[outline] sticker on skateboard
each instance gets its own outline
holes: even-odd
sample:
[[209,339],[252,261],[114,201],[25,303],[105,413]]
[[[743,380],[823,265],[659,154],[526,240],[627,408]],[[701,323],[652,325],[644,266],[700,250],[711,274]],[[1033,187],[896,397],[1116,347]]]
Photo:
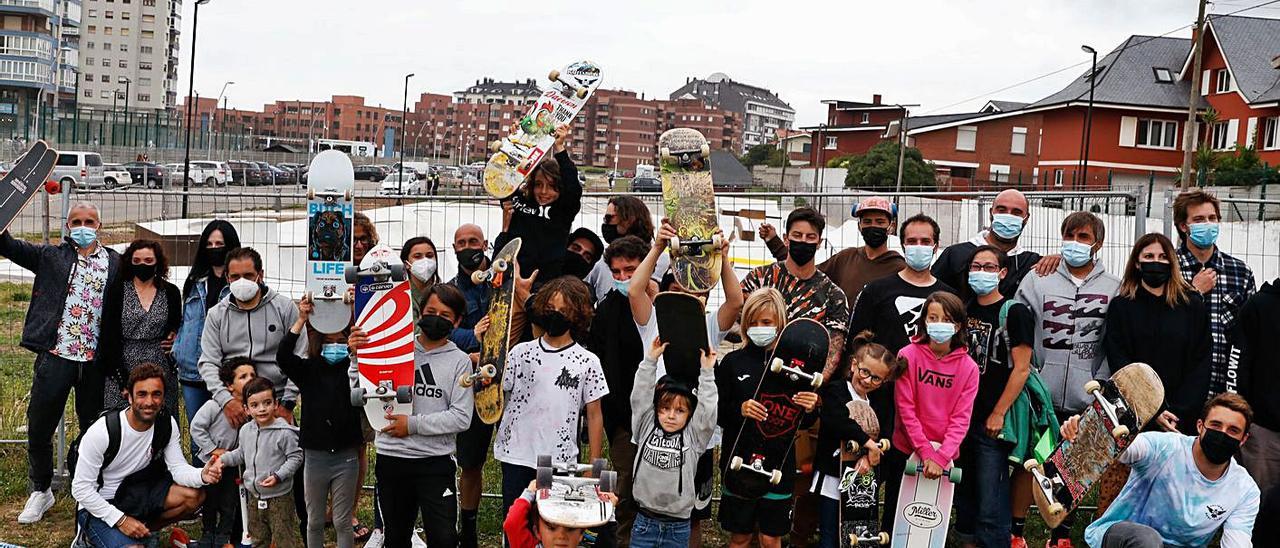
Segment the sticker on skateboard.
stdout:
[[[955,487],[962,479],[962,471],[949,462],[943,470],[940,478],[932,479],[923,476],[924,462],[914,451],[908,460],[902,477],[891,542],[893,547],[914,547],[945,548]],[[936,442],[930,442],[936,450],[941,445]]]
[[389,424],[386,414],[411,414],[415,378],[412,305],[409,284],[404,278],[403,264],[396,253],[384,244],[379,244],[366,253],[357,270],[347,270],[347,280],[356,284],[355,294],[356,326],[361,328],[368,337],[368,342],[358,350],[353,358],[358,372],[358,385],[351,391],[352,406],[363,406],[370,425],[375,430],[380,430]]
[[[863,474],[857,474],[857,463],[868,451],[862,447],[855,447],[852,442],[846,441],[841,443],[839,490],[840,496],[840,545],[845,548],[868,544],[889,544],[889,533],[880,531],[879,500],[879,483],[874,466]],[[868,402],[854,399],[846,404],[849,415],[872,440],[880,436],[879,420]],[[889,451],[890,441],[882,438],[879,442],[880,451]]]
[[503,410],[502,378],[510,346],[510,326],[516,277],[515,262],[523,240],[517,237],[513,239],[495,254],[488,269],[475,271],[472,275],[472,283],[486,286],[491,298],[487,315],[490,325],[481,338],[480,356],[476,371],[459,380],[460,385],[474,389],[475,409],[478,417],[486,424],[495,424],[500,420]]
[[348,294],[349,285],[345,273],[352,260],[354,205],[353,197],[354,179],[352,163],[345,153],[335,150],[325,150],[316,155],[309,168],[307,196],[308,204],[306,292],[313,302],[314,310],[309,322],[317,331],[328,334],[340,332],[350,324],[352,312]]
[[709,146],[703,134],[689,128],[676,128],[664,132],[659,139],[664,214],[677,233],[677,238],[672,239],[668,250],[671,260],[671,271],[676,282],[686,290],[697,293],[709,291],[719,280],[722,258],[720,253],[721,235],[716,234],[718,223],[713,183],[709,162]]

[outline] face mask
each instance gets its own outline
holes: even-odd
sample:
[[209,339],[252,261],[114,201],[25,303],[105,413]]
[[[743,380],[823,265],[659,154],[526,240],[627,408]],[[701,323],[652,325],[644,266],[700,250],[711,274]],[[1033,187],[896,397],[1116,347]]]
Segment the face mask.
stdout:
[[410,270],[413,276],[421,282],[429,282],[436,272],[436,260],[432,258],[422,258],[413,262],[410,266]]
[[999,274],[980,271],[971,271],[968,275],[968,282],[970,287],[977,295],[984,296],[989,294],[996,289],[999,283]]
[[467,271],[474,271],[480,267],[484,260],[484,253],[483,249],[466,248],[454,252],[461,268]]
[[881,227],[876,227],[873,226],[860,229],[863,240],[868,247],[873,248],[880,248],[887,242],[888,236],[887,228]]
[[612,281],[614,289],[623,294],[628,294],[629,290],[630,283],[630,279],[626,280],[621,280],[613,279]]
[[773,326],[754,326],[747,329],[748,338],[757,346],[762,348],[767,347],[775,341],[777,334],[777,328]]
[[1189,236],[1192,242],[1198,247],[1203,249],[1211,247],[1215,244],[1219,234],[1219,225],[1216,223],[1197,223],[1189,225]]
[[611,243],[619,237],[618,229],[616,224],[602,223],[601,228],[601,235],[606,243]]
[[70,238],[79,248],[86,248],[96,241],[96,229],[82,226],[70,229]]
[[956,326],[948,322],[930,322],[926,324],[928,336],[934,343],[941,344],[948,343],[956,333]]
[[417,321],[417,326],[422,334],[429,340],[436,341],[444,339],[451,334],[454,328],[454,324],[447,319],[439,315],[429,314],[431,315],[424,315]]
[[208,257],[208,261],[211,266],[219,266],[217,267],[225,266],[228,249],[227,247],[218,247],[216,248],[206,248],[206,252]]
[[810,264],[814,259],[818,245],[817,243],[810,243],[793,240],[789,240],[789,256],[796,264],[802,266]]
[[549,335],[553,337],[563,336],[570,329],[569,321],[564,314],[556,310],[552,310],[536,318],[534,323],[538,325]]
[[239,301],[244,302],[252,300],[259,293],[259,283],[245,278],[241,278],[234,281],[229,284],[230,291],[233,297]]
[[322,357],[330,364],[335,364],[347,358],[349,354],[347,345],[339,343],[327,343],[322,345],[321,352]]
[[1087,265],[1092,259],[1092,247],[1086,244],[1074,241],[1064,241],[1062,245],[1061,254],[1062,259],[1070,266],[1078,268]]
[[1140,262],[1138,265],[1143,283],[1151,287],[1162,287],[1171,279],[1172,267],[1170,263],[1154,262]]
[[562,273],[566,275],[570,275],[583,280],[591,271],[593,265],[588,262],[576,253],[570,252],[566,252],[562,265]]
[[993,215],[991,228],[997,237],[1004,240],[1012,240],[1017,238],[1020,234],[1023,228],[1023,218],[1015,215],[998,213]]
[[934,254],[934,250],[933,246],[916,245],[909,245],[904,247],[905,256],[905,260],[908,266],[913,270],[919,272],[926,270],[930,267]]
[[1226,464],[1239,449],[1241,442],[1219,430],[1211,429],[1206,427],[1204,433],[1200,439],[1200,447],[1206,458],[1215,465]]
[[145,282],[150,280],[156,275],[157,269],[157,265],[153,264],[134,264],[130,263],[129,268],[132,277]]

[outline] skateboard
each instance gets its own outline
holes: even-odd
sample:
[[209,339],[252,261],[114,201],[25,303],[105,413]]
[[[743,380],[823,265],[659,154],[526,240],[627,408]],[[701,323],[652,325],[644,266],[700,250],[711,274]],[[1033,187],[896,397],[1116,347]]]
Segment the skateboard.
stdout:
[[654,299],[654,305],[659,337],[662,341],[668,345],[663,354],[663,360],[667,374],[691,387],[696,387],[701,365],[701,353],[709,348],[706,326],[707,319],[703,303],[698,297],[685,293],[669,291],[660,293]]
[[314,310],[309,322],[317,331],[328,334],[342,331],[349,325],[352,315],[351,304],[347,299],[349,285],[346,280],[345,269],[352,261],[352,247],[354,211],[353,191],[354,179],[352,163],[345,153],[335,150],[325,150],[316,155],[309,168],[308,187],[308,231],[306,293],[312,299]]
[[488,285],[491,298],[487,316],[490,322],[489,328],[482,336],[479,362],[476,371],[459,379],[459,385],[474,389],[475,411],[484,424],[496,424],[500,419],[503,411],[502,376],[510,347],[509,333],[514,297],[514,283],[516,278],[515,261],[521,247],[522,239],[517,237],[513,239],[495,254],[488,269],[472,272],[472,283]]
[[240,507],[240,516],[242,531],[242,535],[239,546],[243,547],[252,546],[252,538],[249,533],[249,527],[247,511],[248,511],[248,494],[246,489],[243,484],[243,470],[242,468],[240,476],[236,478],[236,482]]
[[[535,504],[540,517],[548,522],[564,527],[581,528],[598,527],[612,521],[614,517],[614,505],[602,499],[599,494],[613,492],[617,486],[617,471],[606,470],[605,459],[596,459],[589,465],[574,463],[552,463],[550,455],[539,455],[537,459]],[[588,471],[594,472],[591,478],[577,476]]]
[[47,192],[55,193],[60,190],[56,184],[46,185],[46,180],[52,171],[58,155],[57,151],[49,148],[45,141],[38,141],[18,159],[13,167],[0,181],[0,232],[7,230],[9,226],[33,198],[41,187],[45,186]]
[[[892,547],[911,547],[945,548],[955,486],[962,480],[962,470],[949,462],[940,478],[928,479],[923,476],[924,462],[914,451],[906,463],[900,488],[892,539]],[[930,442],[936,449],[941,443]]]
[[353,360],[358,370],[358,384],[351,392],[352,406],[363,406],[371,427],[378,432],[388,424],[386,414],[412,414],[411,400],[415,382],[413,319],[409,283],[404,280],[404,267],[398,256],[387,244],[378,244],[367,253],[358,268],[345,271],[347,282],[355,284],[355,325],[363,329],[368,337],[368,343],[358,350]]
[[782,468],[792,450],[798,427],[803,415],[803,409],[792,402],[792,398],[796,392],[813,390],[822,384],[822,371],[826,363],[829,346],[829,336],[825,327],[811,319],[796,319],[786,325],[779,336],[775,348],[753,398],[767,409],[767,419],[763,421],[745,421],[738,434],[734,443],[728,471],[723,474],[723,484],[728,491],[738,497],[753,499],[761,497],[781,481],[783,474]]
[[1023,465],[1033,476],[1033,496],[1048,527],[1056,527],[1077,507],[1090,489],[1098,481],[1132,441],[1139,431],[1158,411],[1164,399],[1163,385],[1154,370],[1144,363],[1132,363],[1116,371],[1109,380],[1089,381],[1084,387],[1094,400],[1079,417],[1079,433],[1074,441],[1062,440],[1043,462],[1031,458]]
[[515,193],[529,175],[554,147],[554,132],[561,125],[570,124],[600,84],[602,76],[600,66],[585,60],[572,63],[558,70],[552,70],[548,76],[552,86],[543,92],[532,108],[510,127],[510,133],[500,141],[494,141],[490,146],[493,153],[485,166],[483,186],[490,195],[500,199],[506,199]]
[[678,237],[671,240],[669,248],[673,276],[681,287],[696,293],[709,291],[719,280],[722,257],[719,251],[721,236],[715,233],[718,223],[712,179],[709,163],[709,146],[703,134],[689,128],[677,128],[665,131],[659,138],[662,185],[662,194],[665,216],[672,224]]
[[[857,463],[867,450],[861,447],[855,447],[852,442],[843,442],[841,448],[840,479],[839,487],[840,499],[840,531],[841,547],[847,548],[865,544],[889,544],[889,533],[879,531],[879,486],[874,467],[866,474],[856,474]],[[862,401],[850,401],[847,405],[849,415],[871,439],[879,438],[880,430],[878,418],[868,402]],[[879,441],[881,451],[888,451],[890,444],[888,439]]]

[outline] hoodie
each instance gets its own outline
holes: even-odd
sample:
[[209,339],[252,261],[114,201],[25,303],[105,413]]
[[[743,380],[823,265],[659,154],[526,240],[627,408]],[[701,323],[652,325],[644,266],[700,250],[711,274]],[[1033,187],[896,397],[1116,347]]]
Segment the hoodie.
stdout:
[[[223,454],[221,460],[224,466],[243,466],[243,486],[253,496],[259,499],[267,499],[288,495],[292,490],[292,477],[301,467],[303,460],[303,451],[299,444],[299,430],[279,417],[274,417],[273,422],[261,428],[256,421],[250,420],[239,429],[239,447]],[[261,482],[273,474],[279,481],[270,488],[261,486]]]
[[[270,379],[280,400],[284,402],[296,402],[298,392],[297,387],[286,377],[277,364],[277,350],[289,328],[297,319],[297,309],[292,300],[268,287],[255,308],[243,310],[230,298],[226,298],[209,310],[201,338],[201,354],[198,365],[200,373],[213,397],[220,404],[225,405],[232,397],[219,377],[218,368],[224,359],[246,355],[255,363],[257,375]],[[306,349],[306,336],[299,339],[298,348]]]
[[1280,431],[1280,397],[1274,388],[1280,384],[1280,358],[1272,349],[1280,339],[1280,323],[1275,320],[1280,317],[1280,279],[1263,284],[1257,293],[1249,299],[1241,310],[1235,329],[1231,358],[1239,360],[1239,392],[1253,408],[1255,422],[1262,427],[1272,431]]
[[532,186],[532,178],[511,199],[513,212],[507,230],[499,234],[493,243],[493,249],[499,250],[516,237],[522,238],[521,248],[517,258],[522,276],[529,276],[535,269],[540,272],[539,279],[550,280],[561,275],[572,223],[580,211],[583,188],[575,165],[567,152],[562,151],[555,154],[553,161],[557,162],[560,174],[560,196],[554,201],[544,207],[525,194],[526,188]]
[[1101,262],[1095,262],[1093,269],[1078,287],[1064,261],[1054,273],[1044,277],[1033,275],[1024,279],[1016,294],[1017,299],[1029,307],[1035,322],[1034,351],[1041,365],[1039,372],[1053,399],[1055,410],[1061,415],[1079,413],[1093,400],[1082,389],[1085,383],[1096,378],[1107,378],[1110,374],[1103,343],[1107,310],[1119,287],[1120,281],[1108,272]]
[[190,433],[192,440],[200,451],[198,457],[203,463],[211,460],[213,449],[219,449],[230,450],[236,448],[238,443],[238,432],[226,418],[223,412],[224,405],[212,400],[207,400],[190,421]]
[[656,361],[646,357],[639,366],[631,393],[633,443],[637,445],[632,496],[642,509],[670,517],[684,519],[689,518],[696,502],[695,475],[701,450],[708,445],[716,424],[718,397],[713,368],[702,368],[700,372],[696,406],[685,427],[676,433],[667,433],[659,426],[655,407]]
[[[960,445],[967,433],[979,384],[979,369],[963,345],[958,347],[939,359],[927,343],[918,341],[900,350],[899,357],[907,360],[907,368],[903,376],[895,382],[896,415],[892,443],[894,448],[906,454],[917,452],[923,460],[931,461],[945,469],[958,456]],[[930,442],[940,443],[935,449]]]
[[469,429],[474,407],[474,396],[472,388],[459,386],[458,378],[473,371],[470,358],[451,341],[431,350],[425,350],[415,337],[415,380],[412,404],[413,411],[408,420],[408,436],[399,438],[380,432],[376,435],[375,444],[377,454],[409,459],[444,456],[452,456],[455,452],[455,434]]

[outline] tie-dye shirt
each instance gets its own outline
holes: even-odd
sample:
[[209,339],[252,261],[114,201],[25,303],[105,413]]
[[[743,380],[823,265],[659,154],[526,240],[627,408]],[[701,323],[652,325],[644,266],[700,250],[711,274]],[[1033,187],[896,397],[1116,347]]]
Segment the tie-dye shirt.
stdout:
[[87,256],[77,255],[77,263],[72,272],[59,329],[57,344],[50,352],[67,360],[82,362],[89,362],[95,358],[101,326],[101,316],[108,273],[109,257],[105,249],[99,246],[94,252]]
[[1259,488],[1244,468],[1233,459],[1224,474],[1216,480],[1209,480],[1197,469],[1191,452],[1195,438],[1177,433],[1141,433],[1118,460],[1132,466],[1132,472],[1122,491],[1103,515],[1085,530],[1085,539],[1090,547],[1100,547],[1108,528],[1118,522],[1127,521],[1149,526],[1158,532],[1166,545],[1183,546],[1206,546],[1220,527],[1224,530],[1221,546],[1227,548],[1247,546],[1259,508]]

